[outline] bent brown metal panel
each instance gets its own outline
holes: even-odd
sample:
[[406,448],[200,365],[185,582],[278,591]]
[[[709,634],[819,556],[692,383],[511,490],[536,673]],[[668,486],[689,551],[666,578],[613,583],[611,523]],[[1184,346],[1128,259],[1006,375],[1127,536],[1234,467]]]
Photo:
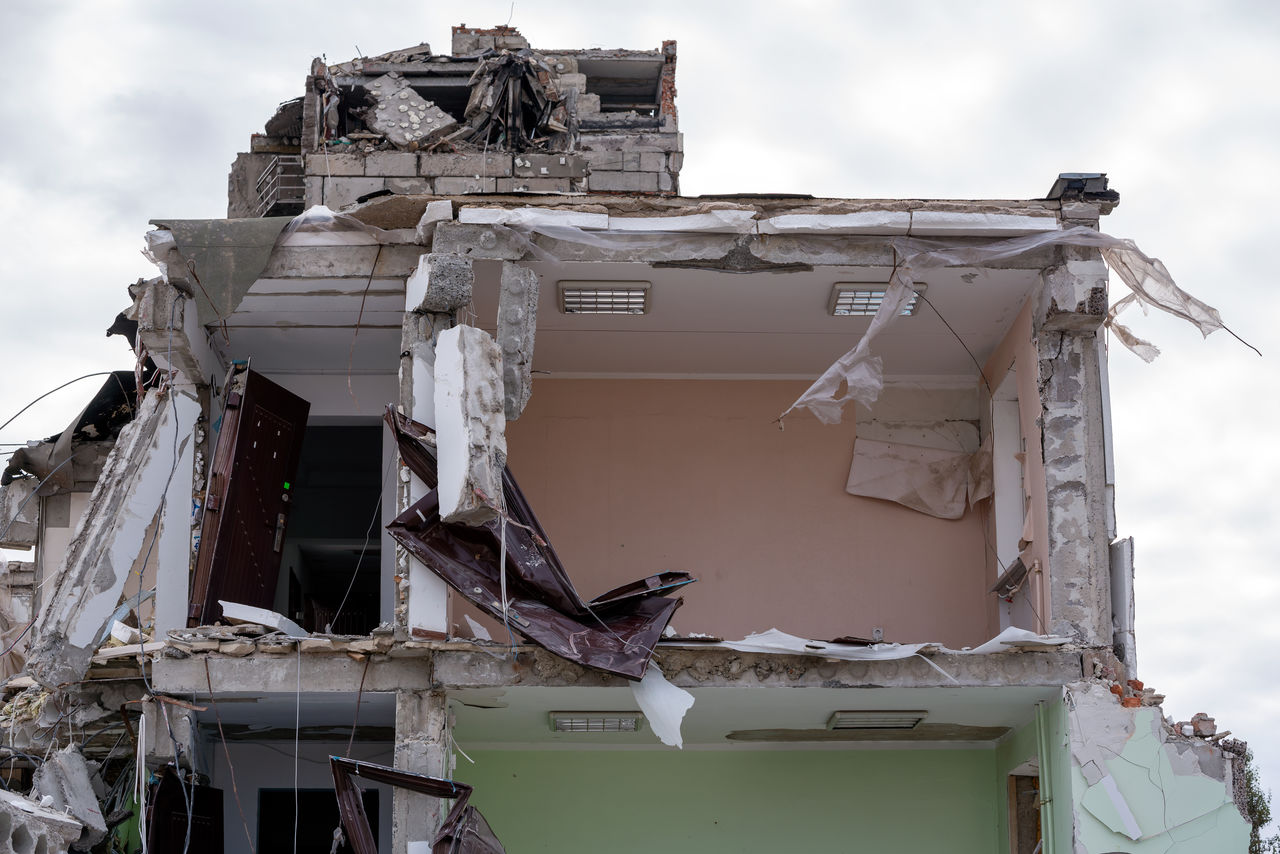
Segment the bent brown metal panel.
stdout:
[[446,816],[432,844],[432,854],[505,854],[505,850],[480,812],[467,803],[473,790],[468,784],[418,774],[385,766],[331,756],[331,766],[342,823],[348,839],[356,854],[378,854],[359,789],[351,778],[357,777],[436,797],[455,799],[455,803]]
[[[509,609],[505,621],[510,629],[564,658],[631,679],[641,678],[663,629],[682,600],[657,595],[694,581],[686,572],[667,572],[616,589],[589,603],[581,598],[508,469],[503,478],[505,504],[510,520],[495,519],[481,527],[446,524],[439,518],[437,493],[430,492],[386,527],[395,540],[463,596],[499,622],[504,622],[499,565],[503,536],[506,541]],[[387,418],[405,462],[427,484],[435,484],[435,460],[430,448],[431,430],[388,409]]]

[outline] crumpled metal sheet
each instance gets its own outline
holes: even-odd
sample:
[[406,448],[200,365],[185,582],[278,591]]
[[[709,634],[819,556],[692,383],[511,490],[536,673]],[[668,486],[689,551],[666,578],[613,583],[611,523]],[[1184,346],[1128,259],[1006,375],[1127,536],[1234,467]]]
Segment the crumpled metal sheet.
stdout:
[[440,517],[432,430],[388,408],[385,418],[395,437],[404,463],[432,490],[388,525],[390,536],[459,593],[497,621],[504,623],[501,558],[505,540],[508,607],[504,619],[512,631],[566,659],[633,680],[642,678],[660,635],[682,600],[661,595],[695,581],[686,572],[663,572],[612,590],[588,602],[580,597],[509,469],[503,472],[504,506],[508,517],[491,520],[478,527],[444,523]]
[[378,852],[359,789],[351,778],[357,777],[436,797],[456,799],[454,803],[432,842],[432,854],[505,854],[505,850],[480,812],[468,802],[474,788],[464,783],[422,775],[385,766],[332,756],[330,760],[342,824],[349,843],[357,854],[374,854]]

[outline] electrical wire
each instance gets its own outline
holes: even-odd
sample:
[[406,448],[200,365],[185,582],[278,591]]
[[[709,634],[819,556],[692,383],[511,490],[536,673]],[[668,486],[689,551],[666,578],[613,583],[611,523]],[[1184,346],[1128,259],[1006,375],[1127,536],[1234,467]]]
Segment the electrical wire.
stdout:
[[350,580],[339,606],[332,616],[328,628],[331,632],[333,626],[337,624],[340,615],[353,588],[371,539],[373,530],[378,520],[382,506],[382,498],[395,462],[394,454],[388,461],[379,489],[379,495],[367,529],[365,539]]
[[0,431],[8,426],[21,415],[38,402],[58,391],[79,381],[88,378],[97,376],[114,375],[114,371],[104,371],[86,374],[66,382],[47,392],[34,399],[2,424],[0,424]]
[[299,763],[300,741],[300,706],[302,682],[301,678],[302,660],[301,645],[299,642],[296,647],[297,653],[297,677],[295,701],[295,732],[294,755],[294,794],[295,808],[293,834],[293,854],[297,854],[297,850],[299,819]]
[[235,800],[249,846],[250,854],[256,854],[252,835],[249,830],[239,795],[234,768],[211,682],[211,676],[207,655],[204,660],[206,680],[210,698],[210,703],[213,708],[224,753],[227,763]]

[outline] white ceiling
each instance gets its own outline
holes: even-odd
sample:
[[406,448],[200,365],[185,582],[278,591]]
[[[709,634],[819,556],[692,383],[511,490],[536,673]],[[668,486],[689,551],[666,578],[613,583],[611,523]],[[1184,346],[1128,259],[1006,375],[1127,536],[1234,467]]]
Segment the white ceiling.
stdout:
[[[1035,703],[1053,696],[1053,688],[1011,687],[989,688],[804,688],[720,687],[693,689],[695,702],[683,721],[682,734],[686,745],[713,745],[757,750],[762,744],[733,743],[725,738],[730,731],[757,729],[824,729],[832,711],[856,709],[928,711],[925,723],[1017,728],[1033,720]],[[633,711],[639,709],[629,687],[522,687],[503,690],[461,691],[450,694],[456,718],[455,739],[464,747],[516,745],[605,745],[660,746],[647,724],[639,733],[587,734],[551,732],[548,722],[549,711]],[[824,742],[824,749],[839,748],[848,744]]]
[[[686,745],[718,746],[733,749],[759,749],[767,743],[728,741],[725,735],[736,730],[771,729],[823,729],[833,710],[927,710],[926,723],[1017,728],[1032,721],[1036,702],[1052,698],[1056,689],[1043,687],[933,688],[800,688],[718,687],[693,689],[695,702],[683,721],[682,734]],[[635,734],[587,734],[553,733],[548,726],[549,711],[636,711],[638,707],[629,687],[582,687],[571,686],[465,690],[450,692],[450,706],[456,718],[454,737],[464,749],[472,747],[559,746],[569,747],[608,746],[661,747],[648,725]],[[267,730],[293,728],[300,698],[290,692],[220,696],[217,711],[224,726],[246,725]],[[355,722],[355,694],[304,691],[300,699],[302,727],[343,727]],[[360,726],[394,727],[395,694],[366,692],[360,697]],[[865,746],[870,743],[824,743],[823,750]],[[211,707],[199,717],[207,724],[216,723]],[[796,743],[787,742],[786,749],[796,749]]]
[[[808,272],[740,274],[624,263],[539,262],[532,265],[541,278],[534,369],[554,375],[687,376],[814,378],[854,345],[869,323],[869,317],[831,317],[826,306],[835,282],[886,282],[889,269],[824,267]],[[229,322],[232,358],[253,358],[258,370],[275,373],[395,373],[399,351],[403,281],[348,277],[327,279],[259,280]],[[1038,283],[1036,271],[953,268],[929,271],[926,295],[980,362],[987,358]],[[930,307],[922,304],[914,316],[901,318],[879,338],[874,352],[883,357],[887,376],[977,377],[974,361]],[[566,315],[559,313],[556,282],[562,280],[651,281],[651,310],[644,316]],[[492,331],[496,323],[499,263],[479,262],[471,323]],[[358,334],[354,327],[364,302]]]

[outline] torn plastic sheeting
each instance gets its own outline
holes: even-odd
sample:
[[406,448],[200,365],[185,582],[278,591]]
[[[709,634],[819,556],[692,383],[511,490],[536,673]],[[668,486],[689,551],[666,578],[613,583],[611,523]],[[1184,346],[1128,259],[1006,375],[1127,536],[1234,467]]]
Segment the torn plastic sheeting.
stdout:
[[655,734],[664,744],[682,749],[681,723],[686,713],[694,705],[694,698],[691,693],[672,684],[664,675],[657,664],[652,662],[641,680],[631,684],[631,689],[639,707],[644,714]]
[[350,214],[338,213],[323,205],[315,205],[289,220],[280,232],[278,246],[324,246],[347,245],[351,246],[399,243],[385,230],[365,223]]
[[[894,269],[883,301],[866,332],[853,349],[836,361],[779,419],[799,407],[807,408],[824,423],[839,423],[844,405],[852,399],[870,407],[883,387],[881,360],[870,352],[871,341],[900,316],[903,305],[913,291],[914,272],[928,268],[955,266],[980,266],[1055,244],[1099,249],[1108,265],[1120,276],[1140,304],[1153,306],[1194,324],[1205,335],[1224,326],[1217,311],[1178,288],[1162,263],[1144,254],[1131,240],[1121,239],[1080,226],[1061,231],[1040,233],[979,245],[955,246],[909,238],[892,238],[887,241],[903,259]],[[1150,345],[1127,332],[1116,337],[1127,347],[1133,341],[1152,349]],[[1071,301],[1067,294],[1053,293],[1055,300],[1064,305]],[[1149,349],[1134,350],[1143,358],[1154,357]],[[1115,310],[1107,316],[1106,324],[1114,327]],[[1122,310],[1128,303],[1122,299],[1115,309]],[[847,382],[847,389],[842,396],[839,388]]]
[[891,501],[937,518],[960,519],[966,508],[991,495],[993,486],[990,434],[975,453],[859,438],[855,439],[854,456],[845,490],[853,495]]
[[1066,637],[1040,635],[1025,629],[1010,627],[978,647],[962,649],[951,649],[936,643],[881,643],[866,646],[834,643],[803,638],[785,633],[775,629],[750,635],[740,641],[726,641],[713,645],[721,646],[741,652],[804,655],[848,661],[879,661],[904,659],[926,652],[940,652],[953,655],[986,654],[1010,651],[1020,646],[1059,646],[1070,642]]
[[431,843],[432,854],[505,854],[505,850],[481,813],[468,803],[474,788],[464,783],[422,775],[385,766],[331,756],[330,761],[342,824],[349,843],[356,854],[377,854],[378,849],[363,803],[362,793],[351,778],[356,777],[430,796],[456,800]]
[[[389,408],[386,417],[406,465],[432,490],[387,526],[394,540],[487,615],[555,654],[586,666],[636,680],[643,676],[657,641],[681,600],[659,595],[694,581],[685,572],[664,572],[616,589],[588,602],[581,599],[509,470],[503,472],[504,505],[509,518],[493,519],[478,527],[444,523],[439,516],[436,467],[429,440],[432,431]],[[503,576],[500,555],[505,536],[508,610],[502,608]]]

